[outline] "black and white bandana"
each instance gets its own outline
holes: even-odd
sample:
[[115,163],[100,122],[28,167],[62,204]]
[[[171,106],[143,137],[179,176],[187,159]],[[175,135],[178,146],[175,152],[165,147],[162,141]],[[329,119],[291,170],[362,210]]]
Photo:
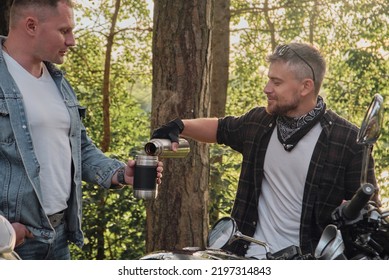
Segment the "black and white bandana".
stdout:
[[293,118],[288,117],[284,116],[278,116],[276,120],[277,126],[277,132],[278,138],[281,143],[286,151],[291,151],[297,144],[310,130],[321,118],[325,111],[326,106],[321,96],[319,96],[316,107],[305,115],[299,117]]

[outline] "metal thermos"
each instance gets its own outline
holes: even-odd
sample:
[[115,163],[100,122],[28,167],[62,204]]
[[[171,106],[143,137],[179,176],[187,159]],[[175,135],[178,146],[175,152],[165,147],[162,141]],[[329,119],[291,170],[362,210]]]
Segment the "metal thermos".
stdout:
[[157,172],[158,158],[157,156],[143,155],[137,155],[135,159],[136,163],[135,164],[134,178],[133,191],[134,197],[141,199],[150,200],[157,198]]
[[161,139],[155,138],[150,140],[150,141],[146,143],[144,148],[147,155],[158,156],[161,158],[183,158],[187,156],[190,151],[190,148],[189,143],[186,139],[180,138],[179,139],[179,146],[177,150],[178,151],[173,151],[172,148],[172,144],[170,140],[168,139]]

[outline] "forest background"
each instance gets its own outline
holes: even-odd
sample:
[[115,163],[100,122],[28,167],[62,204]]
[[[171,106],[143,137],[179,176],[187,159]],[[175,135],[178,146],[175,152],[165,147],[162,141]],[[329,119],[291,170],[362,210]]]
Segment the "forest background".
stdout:
[[[87,107],[87,116],[84,122],[90,136],[107,155],[126,161],[142,151],[144,143],[149,139],[152,129],[175,117],[189,117],[239,115],[256,106],[267,105],[263,89],[267,79],[267,64],[264,58],[279,44],[293,41],[312,43],[321,50],[327,61],[328,69],[321,93],[330,108],[359,126],[374,93],[383,95],[387,109],[389,96],[389,7],[385,0],[189,0],[157,0],[153,2],[142,0],[83,0],[75,8],[77,27],[75,31],[77,43],[68,56],[65,64],[61,66],[77,93],[81,104]],[[195,246],[203,247],[209,227],[220,217],[229,215],[233,204],[240,168],[240,155],[225,147],[216,145],[200,145],[191,141],[192,155],[184,159],[165,160],[164,178],[157,201],[147,202],[133,198],[131,188],[107,191],[93,185],[84,184],[83,227],[86,236],[84,249],[72,247],[73,259],[136,259],[150,251]],[[386,208],[389,195],[388,181],[389,177],[389,134],[387,118],[385,118],[381,136],[373,151],[376,162],[376,173],[381,190],[381,198]],[[195,70],[176,73],[178,68],[171,67],[172,76],[167,76],[161,67],[170,65],[186,55],[196,57],[199,52],[201,60],[185,59],[182,68]],[[7,11],[12,0],[2,0],[0,7],[0,34],[7,34]],[[170,86],[180,82],[179,75],[186,77],[186,86]]]

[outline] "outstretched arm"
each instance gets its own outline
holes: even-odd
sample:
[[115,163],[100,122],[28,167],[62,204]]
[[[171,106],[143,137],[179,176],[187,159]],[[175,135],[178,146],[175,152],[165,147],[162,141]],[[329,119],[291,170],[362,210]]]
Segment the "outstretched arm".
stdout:
[[151,138],[157,138],[168,139],[172,141],[172,149],[177,151],[178,145],[178,139],[180,135],[200,142],[211,143],[217,143],[217,138],[218,118],[209,118],[187,119],[182,120],[177,118],[154,130]]
[[217,141],[216,137],[218,125],[218,118],[200,118],[198,119],[188,119],[182,120],[184,124],[184,129],[181,134],[182,136],[190,138],[200,142],[211,143],[216,143]]

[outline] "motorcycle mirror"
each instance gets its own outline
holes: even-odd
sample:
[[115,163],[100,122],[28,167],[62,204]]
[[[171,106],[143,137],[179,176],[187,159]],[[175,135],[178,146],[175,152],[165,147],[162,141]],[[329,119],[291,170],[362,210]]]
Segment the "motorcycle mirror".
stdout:
[[208,236],[208,248],[215,249],[220,249],[229,244],[231,239],[233,238],[233,236],[237,229],[236,222],[232,218],[228,217],[224,217],[217,221],[211,230]]
[[357,138],[357,143],[361,144],[370,145],[374,144],[377,140],[381,132],[381,128],[383,120],[384,109],[383,102],[383,97],[379,94],[375,94],[366,113],[364,118],[359,132]]
[[373,145],[377,140],[380,134],[383,120],[384,109],[383,102],[383,98],[380,94],[375,94],[366,113],[357,137],[357,143],[364,145],[364,149],[362,163],[361,181],[361,185],[367,183],[368,173],[369,160],[369,156],[372,150]]
[[245,235],[240,232],[237,227],[236,223],[234,219],[230,217],[224,217],[217,221],[211,230],[208,239],[208,248],[213,249],[221,249],[225,246],[230,244],[234,241],[240,239],[257,244],[264,247],[267,253],[270,249],[266,243]]

